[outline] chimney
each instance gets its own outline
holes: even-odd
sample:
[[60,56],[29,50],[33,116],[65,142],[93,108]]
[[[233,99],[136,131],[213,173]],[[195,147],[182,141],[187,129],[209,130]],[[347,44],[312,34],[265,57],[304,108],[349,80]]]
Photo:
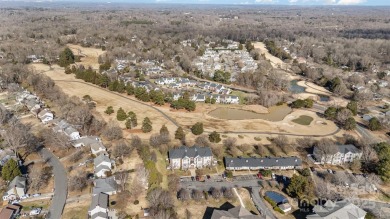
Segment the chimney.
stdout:
[[278,160],[277,158],[275,162],[278,162]]

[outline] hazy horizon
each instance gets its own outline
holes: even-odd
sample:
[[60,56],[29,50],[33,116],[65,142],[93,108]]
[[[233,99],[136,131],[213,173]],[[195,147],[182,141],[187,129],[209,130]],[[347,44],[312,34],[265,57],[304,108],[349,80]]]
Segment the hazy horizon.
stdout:
[[69,2],[92,3],[102,3],[108,4],[112,3],[145,4],[187,4],[214,5],[212,4],[219,5],[273,5],[296,6],[343,6],[347,5],[352,6],[390,6],[390,1],[384,0],[80,0],[76,1],[68,0],[6,0],[0,0],[0,1],[10,3],[21,5],[24,3],[29,4],[36,4],[38,5],[50,3],[64,3]]

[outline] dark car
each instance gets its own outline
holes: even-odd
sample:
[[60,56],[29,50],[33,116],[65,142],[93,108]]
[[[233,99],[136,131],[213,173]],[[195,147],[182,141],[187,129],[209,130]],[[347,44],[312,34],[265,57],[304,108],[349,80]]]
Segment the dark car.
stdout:
[[211,178],[210,175],[206,175],[207,179],[210,179]]
[[192,176],[191,175],[191,180],[194,181],[196,179]]
[[313,173],[314,172],[316,171],[314,167],[310,167],[310,169]]

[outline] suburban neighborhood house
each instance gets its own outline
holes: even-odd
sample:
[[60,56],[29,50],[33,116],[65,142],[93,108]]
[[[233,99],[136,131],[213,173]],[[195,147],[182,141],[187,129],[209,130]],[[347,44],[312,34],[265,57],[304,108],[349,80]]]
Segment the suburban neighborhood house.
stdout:
[[318,205],[316,205],[313,209],[314,214],[306,216],[307,219],[332,219],[334,218],[347,219],[351,218],[356,219],[363,219],[365,218],[366,212],[360,208],[355,205],[344,200],[342,201],[333,202],[329,200],[322,206]]
[[113,195],[117,193],[117,189],[118,185],[116,181],[114,176],[103,179],[98,179],[94,180],[94,185],[92,194],[95,195],[102,193],[109,195]]
[[112,167],[111,165],[111,161],[109,157],[103,154],[100,154],[99,156],[94,159],[94,171],[96,176],[99,177],[105,177],[107,176],[107,172],[110,172]]
[[46,108],[42,110],[37,114],[37,116],[42,122],[42,123],[46,124],[50,121],[54,119],[54,115],[53,114],[49,109]]
[[257,215],[254,215],[242,206],[237,206],[226,211],[222,210],[214,210],[212,214],[211,219],[258,219],[265,218]]
[[92,200],[88,213],[91,219],[107,219],[108,217],[108,200],[109,196],[108,195],[103,193],[101,193],[93,195]]
[[0,211],[0,218],[3,219],[13,219],[17,218],[18,214],[20,213],[21,207],[16,205],[8,204]]
[[198,168],[202,168],[213,165],[213,155],[210,148],[208,147],[203,147],[195,146],[191,147],[183,146],[182,147],[174,149],[169,150],[168,155],[170,165],[169,168],[174,169],[181,169]]
[[279,169],[283,170],[292,169],[300,169],[302,166],[302,161],[300,158],[296,157],[278,157],[270,158],[272,157],[260,158],[245,158],[241,157],[235,158],[231,158],[225,157],[225,166],[227,170],[248,170],[271,169]]
[[362,156],[362,152],[353,145],[349,144],[350,145],[336,145],[337,147],[337,152],[333,154],[326,154],[321,151],[316,147],[314,147],[313,153],[318,162],[325,163],[335,165],[352,162],[356,159],[360,159]]
[[12,200],[19,199],[20,197],[25,195],[26,191],[26,183],[27,179],[25,177],[17,176],[12,180],[3,196],[3,200]]

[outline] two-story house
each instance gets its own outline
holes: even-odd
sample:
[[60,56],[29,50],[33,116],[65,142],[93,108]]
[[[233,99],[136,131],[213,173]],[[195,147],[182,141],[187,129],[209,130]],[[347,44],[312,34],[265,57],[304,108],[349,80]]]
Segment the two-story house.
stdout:
[[3,196],[3,200],[13,200],[18,199],[26,194],[26,188],[27,190],[26,184],[27,180],[25,177],[17,176],[10,182],[10,183],[8,187]]
[[183,169],[198,168],[202,168],[213,165],[214,161],[213,159],[213,155],[210,148],[208,147],[203,147],[195,146],[191,147],[183,146],[178,148],[169,150],[168,155],[171,170],[172,169]]
[[110,172],[112,167],[112,166],[110,158],[102,153],[94,159],[94,172],[97,177],[105,177],[107,176],[107,172]]
[[319,162],[324,163],[335,165],[337,165],[351,162],[362,157],[362,152],[353,145],[351,144],[347,144],[349,145],[336,145],[337,151],[336,153],[330,154],[324,154],[321,150],[316,147],[314,147],[313,153],[316,158]]
[[108,195],[104,193],[100,193],[98,194],[94,194],[92,197],[92,202],[89,209],[88,213],[92,219],[107,219],[108,217],[108,207],[109,195]]

